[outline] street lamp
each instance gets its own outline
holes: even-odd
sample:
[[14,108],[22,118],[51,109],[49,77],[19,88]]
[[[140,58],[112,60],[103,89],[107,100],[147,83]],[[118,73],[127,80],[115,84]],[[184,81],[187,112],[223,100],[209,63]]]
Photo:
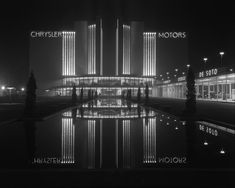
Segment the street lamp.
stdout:
[[191,67],[190,66],[190,64],[187,64],[187,68]]
[[204,65],[204,70],[206,70],[206,65],[208,58],[204,57],[206,58],[203,58],[205,64]]
[[26,88],[21,88],[21,91],[24,91],[25,89]]
[[203,144],[206,146],[208,145],[208,142],[206,141],[205,140]]
[[2,86],[1,89],[4,90],[7,88],[4,86]]
[[223,148],[220,150],[220,154],[225,154],[225,150]]
[[9,92],[10,104],[12,101],[12,90],[16,89],[13,87],[8,87],[5,89],[9,90]]
[[178,69],[176,67],[175,71],[175,75],[174,76],[176,77],[178,73]]
[[222,50],[220,53],[219,51],[219,53],[221,57],[221,67],[222,65],[222,60],[224,53]]

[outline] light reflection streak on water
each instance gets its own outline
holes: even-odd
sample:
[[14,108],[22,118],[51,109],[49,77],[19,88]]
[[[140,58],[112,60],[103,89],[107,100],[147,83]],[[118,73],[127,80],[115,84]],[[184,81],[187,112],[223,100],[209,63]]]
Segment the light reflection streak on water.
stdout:
[[[174,147],[171,149],[184,155],[185,155],[187,142],[185,143],[185,132],[188,125],[185,121],[181,122],[177,117],[170,116],[169,114],[143,108],[133,107],[129,108],[117,101],[118,108],[113,106],[115,103],[106,106],[106,108],[98,108],[106,104],[103,102],[99,102],[100,106],[99,105],[91,107],[84,105],[82,115],[79,107],[62,113],[62,121],[61,164],[78,164],[85,163],[76,157],[75,156],[75,150],[81,150],[80,146],[84,144],[83,156],[86,160],[86,168],[90,169],[99,168],[103,168],[103,164],[108,160],[106,156],[113,152],[111,159],[115,165],[115,168],[131,168],[141,164],[147,166],[157,167],[159,159],[159,152],[163,149],[160,147]],[[113,151],[107,151],[107,138],[104,142],[105,134],[107,137],[107,126],[112,126],[111,132],[113,131],[109,145],[110,143],[112,145]],[[206,135],[200,139],[200,144],[206,149],[212,145],[213,141]],[[215,152],[220,155],[226,156],[230,151],[227,146],[221,145]],[[85,137],[80,145],[75,143],[75,127],[77,132],[80,132],[80,137]],[[109,125],[107,125],[106,119],[113,119]],[[212,124],[202,122],[197,122],[208,126]],[[174,144],[170,143],[174,137],[178,139],[173,141]],[[161,138],[163,132],[166,139]],[[217,128],[217,125],[212,125],[212,127]],[[219,129],[225,131],[229,129]],[[141,160],[137,161],[136,162],[137,158]],[[171,136],[167,137],[169,133]],[[228,133],[232,133],[230,130]],[[168,144],[168,140],[171,140]]]

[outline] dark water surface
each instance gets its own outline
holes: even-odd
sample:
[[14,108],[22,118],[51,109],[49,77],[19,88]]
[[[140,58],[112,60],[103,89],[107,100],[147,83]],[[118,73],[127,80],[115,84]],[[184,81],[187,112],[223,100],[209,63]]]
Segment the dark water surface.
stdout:
[[20,169],[31,168],[63,168],[86,169],[147,168],[235,168],[235,131],[224,127],[206,122],[183,122],[178,118],[160,111],[154,111],[150,109],[144,108],[132,103],[128,103],[119,99],[99,99],[82,107],[74,108],[62,113],[56,115],[44,121],[20,121],[0,127],[0,145],[1,149],[0,158],[0,169],[9,169],[16,168]]

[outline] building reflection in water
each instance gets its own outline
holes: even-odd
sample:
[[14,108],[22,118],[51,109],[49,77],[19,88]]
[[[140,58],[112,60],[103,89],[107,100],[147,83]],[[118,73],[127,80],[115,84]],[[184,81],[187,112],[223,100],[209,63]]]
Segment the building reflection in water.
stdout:
[[130,120],[123,120],[123,135],[122,133],[123,139],[123,167],[126,168],[130,168],[131,161],[130,156],[131,158],[130,153],[130,149],[131,151],[130,146],[131,148],[130,141]]
[[74,163],[75,161],[74,155],[75,141],[75,127],[73,123],[73,119],[71,118],[69,118],[65,117],[67,118],[62,118],[62,152],[61,163]]
[[156,118],[149,118],[147,122],[144,118],[143,121],[143,163],[156,163]]
[[[126,105],[122,105],[121,100],[114,101],[117,103],[111,101],[107,104],[102,100],[97,100],[97,106],[89,110],[88,111],[88,106],[84,105],[82,110],[73,110],[63,113],[62,122],[62,163],[75,163],[75,157],[76,159],[76,163],[79,167],[92,169],[97,167],[102,168],[109,167],[110,165],[116,168],[129,168],[141,166],[144,163],[156,163],[156,120],[155,113],[150,110],[143,111],[139,105],[132,105],[131,111],[128,110]],[[76,147],[75,144],[75,125],[77,130]],[[101,109],[106,106],[107,110],[105,111]],[[121,109],[117,109],[118,106]],[[112,109],[108,111],[110,107]],[[141,116],[144,119],[140,119]]]
[[[211,123],[202,121],[190,122],[180,122],[176,117],[172,117],[165,114],[151,111],[151,109],[145,109],[141,107],[132,107],[130,112],[125,105],[119,108],[113,107],[105,109],[101,109],[94,107],[89,111],[84,106],[84,113],[85,117],[81,117],[81,110],[76,108],[66,112],[62,113],[62,121],[60,116],[50,121],[44,126],[38,126],[37,134],[38,138],[35,140],[36,128],[35,122],[29,121],[24,122],[25,133],[27,142],[28,158],[26,158],[30,161],[43,158],[46,153],[53,157],[58,157],[60,162],[65,166],[87,169],[102,168],[137,168],[173,166],[183,165],[183,167],[208,167],[215,166],[218,160],[223,160],[223,165],[231,167],[235,153],[233,144],[234,140],[235,130]],[[55,133],[56,139],[51,138],[51,132]],[[100,100],[100,105],[104,106],[106,103]],[[52,141],[48,144],[44,144],[48,139]],[[116,104],[110,101],[110,106]],[[139,112],[142,118],[137,117]],[[178,161],[169,161],[174,158]],[[85,115],[90,113],[89,118]],[[50,137],[46,139],[45,134]],[[37,142],[37,153],[36,150],[36,140]],[[117,103],[118,106],[123,103]]]
[[88,168],[95,168],[95,131],[96,121],[94,120],[88,120]]

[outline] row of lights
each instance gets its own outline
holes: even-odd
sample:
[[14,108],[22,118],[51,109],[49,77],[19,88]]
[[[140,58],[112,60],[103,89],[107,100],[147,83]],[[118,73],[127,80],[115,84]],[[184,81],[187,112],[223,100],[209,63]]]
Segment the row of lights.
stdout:
[[[222,59],[225,53],[225,52],[222,51],[220,52],[219,53],[221,57],[221,65],[222,63]],[[178,68],[177,68],[173,71],[175,71],[174,77],[176,77],[178,72]],[[205,57],[203,59],[204,63],[207,63],[208,59],[209,58]],[[166,71],[167,79],[171,79],[170,78],[169,74],[171,73],[167,72]],[[163,75],[162,73],[161,75],[159,75],[162,80],[164,80]],[[190,64],[187,64],[186,67],[189,68],[190,66]],[[182,75],[185,75],[185,72],[182,72]]]
[[[11,87],[1,86],[1,90],[8,90],[6,89],[10,90],[17,89],[15,87]],[[23,87],[19,90],[24,91],[25,91],[25,88]]]
[[[223,149],[223,148],[218,152],[223,155],[227,152]],[[208,146],[210,144],[206,141],[204,141],[203,145]]]
[[[179,71],[177,67],[174,71],[175,71],[174,77],[176,77],[178,73],[178,72]],[[167,79],[170,79],[170,75],[169,74],[171,73],[167,72],[166,71]],[[162,74],[158,76],[163,80],[165,79],[163,77],[165,76]],[[190,66],[190,64],[187,64],[186,67],[189,68]],[[185,75],[185,72],[182,72],[182,75]]]
[[[222,51],[220,52],[219,53],[221,57],[221,63],[222,65],[222,60],[225,53],[225,52]],[[203,60],[206,64],[208,60],[208,58],[206,57],[204,57]]]

